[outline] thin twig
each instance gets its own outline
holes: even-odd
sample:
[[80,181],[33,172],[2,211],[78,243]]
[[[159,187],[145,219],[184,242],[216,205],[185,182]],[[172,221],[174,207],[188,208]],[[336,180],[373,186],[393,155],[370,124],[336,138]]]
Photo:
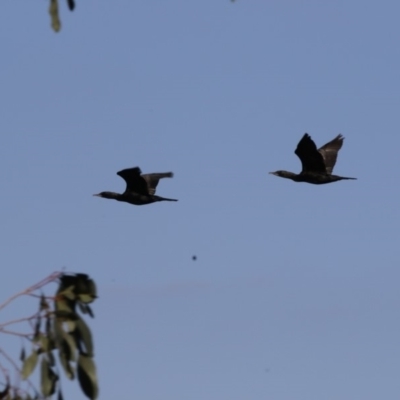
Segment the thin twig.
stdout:
[[[21,376],[22,371],[11,357],[1,348],[0,349],[0,355],[1,353],[6,360],[10,363],[19,374]],[[29,379],[24,380],[26,381],[29,386],[30,387],[37,393],[38,391],[33,384]]]
[[7,330],[3,329],[0,328],[0,333],[10,334],[11,335],[18,336],[29,339],[29,338],[34,335],[31,333],[23,333],[12,331]]
[[40,289],[40,288],[48,283],[52,282],[59,278],[63,273],[62,271],[57,271],[51,274],[46,278],[34,285],[20,292],[13,295],[4,302],[4,303],[0,304],[0,310],[1,310],[17,298],[21,296],[26,295],[36,290]]
[[41,312],[36,312],[35,314],[29,317],[25,317],[17,319],[0,324],[0,331],[1,331],[3,327],[14,324],[24,322],[29,321],[33,319],[38,317],[40,313]]
[[2,372],[5,378],[6,382],[9,382],[9,372],[7,368],[5,368],[0,362],[0,369]]

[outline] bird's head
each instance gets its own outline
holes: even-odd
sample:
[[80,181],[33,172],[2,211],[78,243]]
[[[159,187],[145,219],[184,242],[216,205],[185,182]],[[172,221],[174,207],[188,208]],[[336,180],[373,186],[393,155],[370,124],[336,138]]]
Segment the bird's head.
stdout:
[[118,194],[117,193],[105,191],[106,192],[100,192],[99,194],[95,194],[92,196],[100,197],[108,199],[115,199]]
[[268,173],[270,174],[281,177],[285,175],[285,171],[279,170],[278,171],[270,172]]
[[269,173],[271,174],[280,177],[290,179],[297,181],[298,181],[297,176],[295,173],[287,171],[279,170],[278,171],[272,172]]

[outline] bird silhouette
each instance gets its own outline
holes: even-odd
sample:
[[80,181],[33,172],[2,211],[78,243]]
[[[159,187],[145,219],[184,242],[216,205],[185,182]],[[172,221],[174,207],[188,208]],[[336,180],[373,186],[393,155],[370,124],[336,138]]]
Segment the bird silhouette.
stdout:
[[143,174],[138,166],[133,168],[125,169],[116,173],[126,181],[126,189],[124,193],[120,194],[118,193],[105,191],[98,194],[94,194],[94,196],[125,202],[136,205],[144,205],[162,201],[177,201],[179,200],[162,197],[155,195],[157,185],[160,179],[165,178],[173,178],[173,172],[159,173]]
[[279,170],[274,172],[269,173],[279,177],[290,179],[296,182],[305,182],[313,184],[323,184],[330,183],[341,180],[353,180],[358,178],[343,177],[336,175],[331,175],[336,162],[338,153],[343,144],[344,137],[340,134],[318,150],[314,142],[308,134],[306,133],[299,142],[295,151],[295,154],[300,158],[302,165],[302,170],[299,175],[292,172]]

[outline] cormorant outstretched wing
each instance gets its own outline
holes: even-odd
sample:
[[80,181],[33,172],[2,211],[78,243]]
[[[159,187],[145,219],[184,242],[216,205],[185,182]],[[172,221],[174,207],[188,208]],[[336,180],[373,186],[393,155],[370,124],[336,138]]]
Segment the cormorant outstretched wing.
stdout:
[[300,158],[302,165],[302,173],[309,172],[325,174],[327,172],[323,156],[318,150],[314,142],[306,132],[299,142],[295,151],[295,154]]
[[141,171],[139,167],[135,167],[133,168],[125,169],[116,173],[125,180],[126,184],[126,188],[125,193],[133,192],[144,195],[148,195],[149,193],[148,186],[146,181],[141,175]]
[[146,181],[148,189],[148,193],[151,195],[154,195],[156,191],[156,188],[160,179],[165,178],[172,178],[174,173],[170,172],[166,172],[168,173],[158,173],[144,174],[143,173],[142,178]]
[[337,159],[337,155],[343,144],[344,137],[340,134],[331,141],[327,143],[318,150],[322,155],[325,163],[326,169],[326,174],[332,174],[333,169],[335,165]]

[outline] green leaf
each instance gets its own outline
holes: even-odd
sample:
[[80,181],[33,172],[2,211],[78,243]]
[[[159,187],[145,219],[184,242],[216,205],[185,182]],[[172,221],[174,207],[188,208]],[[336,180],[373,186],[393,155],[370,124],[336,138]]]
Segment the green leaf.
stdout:
[[69,361],[66,353],[62,350],[60,350],[59,353],[59,359],[61,364],[68,379],[73,380],[75,376],[75,372]]
[[21,376],[23,380],[27,379],[36,367],[38,359],[38,355],[36,351],[32,351],[34,352],[27,358],[25,360],[22,367]]
[[63,326],[61,322],[56,320],[54,324],[54,329],[59,359],[62,366],[66,375],[70,379],[74,379],[75,371],[73,367],[71,366],[70,361],[75,361],[76,357],[76,353],[77,349],[73,337],[68,333],[64,331]]
[[86,356],[81,354],[78,359],[78,369],[77,367],[78,379],[82,390],[87,397],[92,400],[96,399],[98,396],[98,385],[95,365],[91,357]]
[[49,350],[49,339],[45,335],[41,335],[40,339],[40,343],[41,349],[43,352],[48,352]]
[[82,303],[89,303],[93,301],[94,299],[94,297],[92,295],[84,293],[78,295],[79,299]]
[[48,397],[53,395],[54,394],[58,377],[51,368],[49,363],[46,357],[42,357],[41,364],[41,390],[44,397]]
[[55,314],[57,318],[60,318],[64,320],[75,320],[76,318],[76,314],[74,310],[74,306],[75,302],[65,300],[64,298],[60,298],[55,301]]
[[77,350],[75,342],[71,334],[67,333],[65,333],[63,344],[64,350],[67,357],[67,360],[72,361],[76,361],[76,350]]
[[76,321],[73,321],[69,320],[65,322],[65,324],[68,328],[68,332],[73,332],[76,328]]
[[60,290],[57,294],[58,296],[62,296],[70,300],[75,300],[76,298],[75,289],[75,285],[71,285],[69,286],[61,291]]
[[58,13],[58,4],[57,0],[50,0],[49,15],[50,13],[51,19],[51,25],[54,31],[57,32],[61,29],[61,24]]
[[76,274],[76,288],[75,292],[83,303],[89,303],[93,301],[97,296],[96,292],[96,287],[94,281],[91,279],[89,279],[88,275],[84,274]]
[[85,348],[84,352],[89,356],[92,357],[93,355],[93,346],[92,335],[90,330],[88,326],[83,319],[79,318],[76,322],[76,327],[74,333],[75,338],[77,342],[77,346],[80,350],[82,353],[82,349],[81,345],[83,344]]
[[63,330],[61,323],[56,321],[55,325],[55,329],[56,343],[59,351],[64,353],[68,361],[75,361],[76,359],[75,355],[77,348],[74,340],[71,334],[68,333]]

